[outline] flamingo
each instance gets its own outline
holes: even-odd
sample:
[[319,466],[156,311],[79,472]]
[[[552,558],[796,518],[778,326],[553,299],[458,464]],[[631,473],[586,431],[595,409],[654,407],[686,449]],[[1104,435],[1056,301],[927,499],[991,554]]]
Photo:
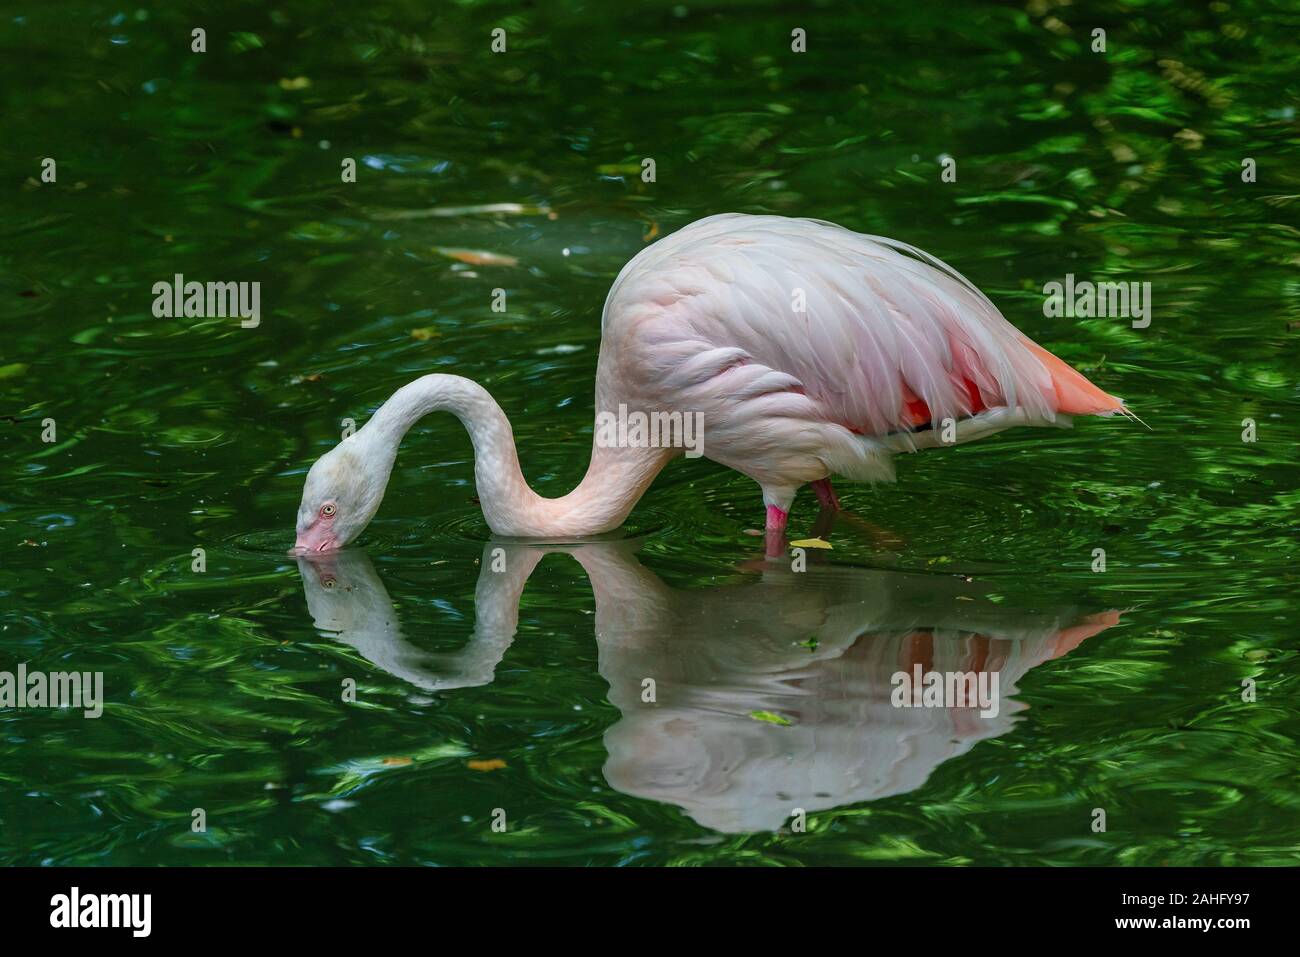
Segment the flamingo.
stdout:
[[[828,222],[768,215],[722,214],[699,220],[642,250],[619,273],[604,304],[595,388],[596,413],[699,417],[703,456],[752,478],[761,487],[769,542],[783,534],[797,489],[810,483],[825,509],[840,508],[830,477],[869,482],[893,482],[895,454],[978,439],[1017,425],[1070,427],[1073,415],[1131,415],[1126,406],[1015,328],[974,284],[940,260],[904,242],[854,232]],[[603,442],[598,428],[585,476],[573,491],[554,500],[534,493],[521,472],[510,422],[483,386],[460,376],[431,373],[397,390],[361,428],[322,456],[308,471],[297,517],[296,552],[331,552],[358,538],[379,509],[403,436],[420,418],[439,409],[456,415],[472,437],[478,498],[488,525],[497,536],[555,539],[604,533],[620,526],[661,469],[685,450],[647,441]]]

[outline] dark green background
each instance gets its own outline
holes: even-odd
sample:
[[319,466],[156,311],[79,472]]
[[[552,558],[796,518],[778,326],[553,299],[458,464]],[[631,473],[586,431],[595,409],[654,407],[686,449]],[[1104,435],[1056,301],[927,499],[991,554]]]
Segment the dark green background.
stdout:
[[[104,669],[109,709],[97,722],[67,712],[0,711],[0,860],[9,863],[921,863],[1290,864],[1300,838],[1296,781],[1300,277],[1299,16],[1293,3],[932,4],[261,2],[101,4],[18,0],[0,15],[0,668]],[[901,460],[897,486],[842,489],[845,506],[891,534],[890,544],[843,525],[828,560],[838,565],[974,576],[981,595],[1019,607],[1121,609],[1121,623],[1024,677],[1018,697],[1030,706],[1014,730],[943,764],[914,792],[813,814],[807,834],[717,835],[670,805],[626,795],[605,782],[603,734],[619,719],[598,669],[589,584],[571,559],[546,558],[524,595],[519,634],[489,686],[425,696],[312,626],[288,546],[305,468],[337,439],[341,418],[364,419],[394,388],[427,371],[457,372],[487,384],[512,418],[525,470],[539,492],[557,496],[579,480],[589,444],[600,307],[614,274],[647,240],[723,210],[810,216],[916,243],[963,270],[1025,331],[1129,403],[1151,425],[1088,419],[1069,432],[1014,432],[971,446]],[[381,514],[363,541],[413,643],[449,653],[469,640],[485,526],[473,500],[469,442],[455,420],[440,416],[411,433]],[[752,584],[761,501],[749,481],[700,460],[671,466],[631,516],[644,564],[677,590]],[[1044,318],[1041,287],[1065,276],[1153,283],[1153,324]],[[151,285],[179,272],[192,279],[261,281],[263,322],[153,318]],[[513,202],[553,213],[429,215],[422,210]],[[469,266],[437,249],[473,249],[516,258],[517,265]],[[815,503],[801,496],[791,519],[796,535],[809,529]],[[365,705],[340,706],[339,681],[353,676]],[[619,171],[654,156],[657,183]],[[506,807],[511,833],[489,833],[488,813]],[[939,182],[939,156],[957,158],[958,182]],[[507,28],[509,53],[489,53],[489,30]],[[37,184],[45,156],[58,160],[57,184]],[[189,833],[194,806],[208,809],[208,834]],[[341,158],[358,159],[358,183],[340,183]],[[469,771],[468,758],[504,759],[501,771]],[[791,28],[808,30],[808,53],[790,53]],[[1091,808],[1108,809],[1108,833],[1090,832]],[[194,546],[209,550],[206,575],[189,571]],[[208,52],[190,53],[192,27],[207,29]],[[1092,27],[1107,29],[1107,53],[1089,51]],[[508,290],[507,313],[488,310],[494,287]],[[1241,182],[1242,158],[1258,161],[1258,183]],[[57,444],[39,441],[44,417],[58,422]],[[1089,570],[1094,547],[1108,551],[1106,574]],[[1240,702],[1245,677],[1258,681],[1258,703]],[[1245,417],[1258,422],[1258,443],[1241,442]]]

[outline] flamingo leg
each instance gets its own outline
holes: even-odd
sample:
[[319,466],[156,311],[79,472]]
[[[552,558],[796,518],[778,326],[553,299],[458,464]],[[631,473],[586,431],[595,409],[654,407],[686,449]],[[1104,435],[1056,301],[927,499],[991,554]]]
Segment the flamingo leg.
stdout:
[[872,523],[851,512],[844,511],[829,478],[810,483],[820,502],[821,508],[817,525],[817,537],[828,538],[830,529],[837,517],[841,517],[846,521],[863,529],[870,536],[877,547],[893,550],[901,547],[905,543],[899,536]]
[[818,498],[823,508],[837,511],[841,511],[841,505],[829,478],[812,482],[811,486]]
[[777,559],[784,555],[786,548],[786,539],[785,532],[788,519],[788,511],[769,503],[766,507],[766,517],[765,556],[769,559]]
[[812,537],[818,538],[829,541],[831,532],[840,513],[827,506],[823,505],[819,512],[812,529]]

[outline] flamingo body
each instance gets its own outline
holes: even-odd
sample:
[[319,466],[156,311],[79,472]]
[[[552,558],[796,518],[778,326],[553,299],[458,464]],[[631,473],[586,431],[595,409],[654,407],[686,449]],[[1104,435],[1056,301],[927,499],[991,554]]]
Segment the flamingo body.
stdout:
[[1119,412],[1124,406],[1017,330],[978,289],[945,264],[910,246],[814,220],[727,214],[702,219],[648,248],[628,263],[614,283],[604,308],[597,406],[698,411],[704,416],[705,456],[757,480],[768,503],[787,513],[797,488],[836,475],[863,481],[893,480],[893,453],[944,444],[939,424],[951,418],[960,443],[1015,425],[1068,426],[1070,415]]
[[[827,480],[892,481],[895,453],[969,441],[1018,425],[1069,427],[1073,415],[1127,413],[1122,400],[1109,395],[1012,326],[985,295],[949,266],[909,245],[808,219],[724,213],[698,221],[644,249],[621,270],[605,303],[595,391],[596,411],[695,415],[703,425],[703,455],[754,479],[762,488],[769,532],[783,528],[797,489],[811,482],[824,503],[838,504]],[[311,551],[331,550],[356,537],[378,509],[402,436],[423,415],[440,409],[459,416],[474,440],[479,497],[489,524],[496,534],[539,537],[588,535],[618,527],[656,475],[682,449],[594,444],[588,472],[576,490],[556,500],[537,496],[522,477],[508,419],[484,389],[462,377],[430,374],[400,389],[363,428],[319,460],[308,475],[298,519],[298,546]]]

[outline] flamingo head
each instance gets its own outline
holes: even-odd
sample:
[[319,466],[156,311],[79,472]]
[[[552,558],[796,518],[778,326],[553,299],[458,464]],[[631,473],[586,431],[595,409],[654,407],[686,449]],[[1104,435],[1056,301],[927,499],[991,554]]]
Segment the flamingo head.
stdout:
[[354,436],[323,455],[308,472],[297,516],[295,552],[308,555],[335,551],[355,540],[368,525],[382,502],[391,466],[377,467],[354,440]]

